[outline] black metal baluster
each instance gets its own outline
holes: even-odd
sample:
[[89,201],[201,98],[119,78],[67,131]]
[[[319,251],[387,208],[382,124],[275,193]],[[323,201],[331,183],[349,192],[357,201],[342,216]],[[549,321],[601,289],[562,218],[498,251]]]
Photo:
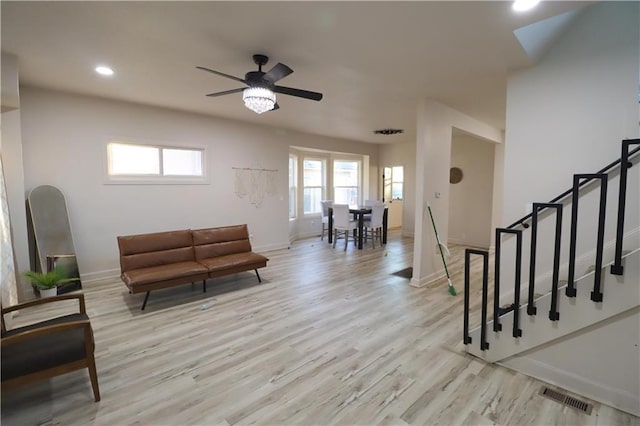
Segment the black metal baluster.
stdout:
[[552,203],[533,203],[531,241],[531,254],[529,280],[529,297],[527,311],[528,315],[535,315],[537,312],[533,299],[535,294],[535,270],[537,239],[538,214],[541,209],[552,208],[556,210],[556,224],[555,233],[554,256],[552,283],[551,306],[549,314],[549,318],[553,321],[560,319],[557,310],[557,293],[559,277],[559,269],[561,236],[562,214],[562,204]]
[[607,187],[607,174],[598,177],[601,183],[600,190],[600,197],[599,210],[597,239],[594,283],[594,287],[591,296],[591,300],[597,302],[602,302],[603,298],[603,295],[601,291],[601,278],[602,274],[603,252],[606,209]]
[[551,321],[555,321],[559,320],[559,314],[557,307],[559,276],[560,253],[562,220],[562,204],[556,204],[556,225],[555,234],[554,257],[552,283],[551,298],[551,305],[549,313],[549,318]]
[[527,310],[527,315],[536,315],[537,311],[534,303],[535,267],[536,259],[537,233],[538,211],[534,202],[533,206],[531,226],[531,237],[530,256],[528,297]]
[[470,252],[468,248],[465,252],[464,284],[464,314],[463,337],[463,343],[466,345],[472,343],[472,339],[469,335],[469,304],[470,282],[469,272],[470,268]]
[[502,330],[502,326],[500,323],[499,316],[500,306],[499,308],[500,290],[500,268],[501,246],[501,230],[498,228],[496,228],[495,233],[495,247],[494,270],[494,295],[493,318],[493,331],[498,332]]
[[573,178],[572,197],[572,208],[570,230],[570,243],[569,254],[568,277],[568,281],[565,293],[567,297],[576,297],[575,280],[575,265],[576,251],[577,229],[578,208],[580,175],[576,174]]
[[[514,294],[514,301],[510,308],[513,310],[513,337],[522,337],[522,331],[519,327],[519,316],[520,298],[521,276],[522,242],[522,231],[504,228],[496,228],[495,247],[495,276],[499,276],[499,268],[501,253],[501,247],[502,243],[501,238],[503,233],[511,234],[516,236],[516,248]],[[499,310],[499,296],[494,298],[494,310]],[[494,331],[499,331],[495,329],[496,317],[500,317],[494,312]],[[499,283],[494,290],[497,294],[499,291]],[[502,329],[501,324],[498,330]]]
[[618,275],[623,275],[622,256],[622,249],[623,241],[626,198],[627,174],[627,170],[631,165],[629,162],[629,146],[633,144],[640,144],[640,139],[635,139],[631,140],[623,140],[622,143],[620,178],[618,205],[617,225],[615,251],[614,263],[611,267],[611,274]]
[[480,347],[483,351],[489,348],[489,344],[486,340],[487,316],[488,282],[488,252],[474,249],[465,249],[465,297],[464,302],[465,306],[464,319],[464,344],[469,344],[472,340],[468,333],[469,302],[470,272],[470,256],[473,254],[483,256],[483,267],[482,274],[483,278],[482,299],[481,339]]
[[481,342],[480,347],[483,351],[489,348],[489,344],[486,340],[487,316],[488,283],[488,252],[479,252],[483,257],[483,282],[482,305],[482,312],[481,335]]
[[578,174],[574,175],[574,182],[572,200],[572,207],[571,230],[568,281],[566,292],[567,297],[575,297],[576,293],[575,284],[576,235],[577,231],[578,210],[579,196],[579,188],[591,180],[595,179],[600,180],[600,194],[598,224],[596,252],[594,287],[591,297],[593,301],[602,301],[602,293],[600,292],[604,237],[604,232],[606,209],[606,203],[608,179],[607,174],[598,173],[600,174]]
[[510,230],[508,231],[516,234],[516,260],[514,292],[513,317],[513,330],[512,334],[514,338],[521,337],[522,335],[522,331],[519,327],[520,311],[520,297],[521,279],[522,245],[522,230]]

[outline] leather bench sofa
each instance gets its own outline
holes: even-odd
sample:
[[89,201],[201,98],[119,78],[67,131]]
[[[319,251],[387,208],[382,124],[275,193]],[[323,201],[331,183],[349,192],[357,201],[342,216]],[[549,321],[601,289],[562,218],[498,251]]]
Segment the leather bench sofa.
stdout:
[[268,258],[252,251],[247,226],[247,224],[195,230],[182,230],[117,237],[120,254],[121,278],[131,294],[147,292],[141,310],[145,308],[150,291],[203,280],[203,291],[206,291],[206,279],[213,278],[254,269],[259,282],[261,282],[258,269],[266,266]]

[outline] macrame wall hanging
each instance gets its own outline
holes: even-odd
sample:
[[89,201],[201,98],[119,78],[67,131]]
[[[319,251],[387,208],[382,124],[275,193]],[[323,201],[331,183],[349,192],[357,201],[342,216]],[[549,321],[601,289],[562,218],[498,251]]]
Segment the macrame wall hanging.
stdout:
[[235,173],[234,186],[234,192],[240,199],[248,198],[248,201],[257,208],[261,206],[266,196],[273,196],[277,193],[276,186],[277,169],[253,168],[246,167],[242,168],[238,167],[232,167]]

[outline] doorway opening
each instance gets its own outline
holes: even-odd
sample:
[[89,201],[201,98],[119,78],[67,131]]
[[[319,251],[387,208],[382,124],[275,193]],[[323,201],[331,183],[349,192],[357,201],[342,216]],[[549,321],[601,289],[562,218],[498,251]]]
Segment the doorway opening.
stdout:
[[396,229],[402,227],[403,219],[403,215],[404,183],[404,166],[387,166],[383,168],[383,197],[382,201],[386,203],[388,207],[388,229]]
[[454,128],[452,134],[450,172],[448,236],[448,243],[487,249],[491,247],[493,202],[495,144],[461,131]]

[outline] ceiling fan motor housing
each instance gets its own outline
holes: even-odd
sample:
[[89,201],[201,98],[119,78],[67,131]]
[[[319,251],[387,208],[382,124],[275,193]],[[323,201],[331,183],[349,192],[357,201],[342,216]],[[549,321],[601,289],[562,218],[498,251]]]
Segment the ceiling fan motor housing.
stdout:
[[251,71],[245,74],[245,79],[247,83],[250,87],[269,87],[269,82],[264,79],[265,72],[261,71]]

